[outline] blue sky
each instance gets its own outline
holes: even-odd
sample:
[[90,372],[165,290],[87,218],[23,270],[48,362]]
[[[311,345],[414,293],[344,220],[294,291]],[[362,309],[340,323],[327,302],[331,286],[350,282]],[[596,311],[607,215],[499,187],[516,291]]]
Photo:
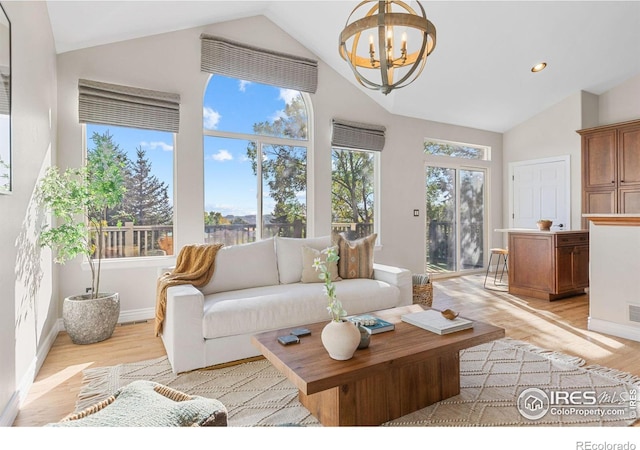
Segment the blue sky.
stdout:
[[[213,76],[204,95],[203,114],[203,127],[212,130],[229,131],[253,134],[253,125],[258,122],[271,121],[283,114],[286,103],[300,92],[219,76]],[[224,215],[245,215],[256,214],[257,204],[256,198],[257,188],[250,161],[246,159],[246,149],[249,141],[215,137],[204,137],[204,150],[205,204],[203,210],[220,212]],[[94,130],[103,134],[107,129],[114,136],[114,140],[128,155],[130,159],[135,160],[137,147],[142,147],[152,165],[153,174],[168,185],[170,197],[173,190],[173,134],[169,133],[118,127],[87,124],[87,146],[93,146],[90,138]],[[268,194],[265,194],[265,213],[270,212],[272,207]]]

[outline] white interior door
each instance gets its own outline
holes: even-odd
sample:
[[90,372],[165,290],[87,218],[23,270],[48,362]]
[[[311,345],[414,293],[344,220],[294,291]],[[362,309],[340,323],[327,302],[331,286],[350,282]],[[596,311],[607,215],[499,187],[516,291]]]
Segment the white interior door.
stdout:
[[510,163],[510,203],[511,228],[537,228],[536,222],[540,219],[548,219],[553,221],[552,230],[570,229],[569,164],[569,156],[557,158]]

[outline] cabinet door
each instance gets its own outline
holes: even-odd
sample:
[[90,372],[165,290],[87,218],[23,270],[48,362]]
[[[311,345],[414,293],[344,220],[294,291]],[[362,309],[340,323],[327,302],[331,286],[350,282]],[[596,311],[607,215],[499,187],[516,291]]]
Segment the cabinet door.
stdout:
[[586,245],[574,247],[572,254],[573,275],[572,273],[574,288],[583,288],[589,286],[589,246]]
[[573,247],[569,246],[570,247],[558,247],[556,250],[556,293],[560,293],[574,289],[573,272]]
[[618,131],[618,175],[619,187],[624,187],[632,185],[640,186],[640,126],[623,128]]
[[616,144],[616,130],[607,130],[583,136],[583,188],[593,188],[616,187],[616,157],[617,153]]
[[633,187],[626,187],[620,188],[618,192],[619,204],[619,208],[618,212],[624,214],[636,214],[640,213],[640,185]]
[[617,193],[615,189],[603,189],[601,190],[587,190],[583,192],[583,213],[617,213]]

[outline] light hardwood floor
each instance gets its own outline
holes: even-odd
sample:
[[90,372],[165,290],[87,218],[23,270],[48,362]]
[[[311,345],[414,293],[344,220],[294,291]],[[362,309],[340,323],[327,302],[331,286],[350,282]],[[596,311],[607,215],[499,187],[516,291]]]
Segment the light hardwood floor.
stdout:
[[[461,316],[490,323],[505,328],[507,337],[526,341],[538,346],[582,357],[589,364],[597,364],[640,376],[640,342],[633,341],[587,331],[588,295],[577,296],[552,302],[529,298],[512,296],[504,292],[483,289],[484,275],[463,276],[434,282],[434,309],[450,308],[460,312]],[[25,400],[14,425],[18,427],[38,426],[57,421],[74,410],[76,397],[82,385],[82,371],[87,368],[105,366],[154,358],[165,355],[161,339],[153,335],[153,321],[145,323],[118,326],[111,339],[100,343],[85,346],[73,345],[65,333],[60,333]]]

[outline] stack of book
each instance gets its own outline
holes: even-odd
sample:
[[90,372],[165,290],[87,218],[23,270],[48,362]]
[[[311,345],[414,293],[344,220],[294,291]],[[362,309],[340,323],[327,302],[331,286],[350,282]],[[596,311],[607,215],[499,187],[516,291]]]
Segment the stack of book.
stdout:
[[387,331],[391,331],[395,329],[394,324],[384,320],[372,315],[367,314],[363,315],[351,316],[347,318],[350,322],[359,323],[364,328],[371,334],[375,334]]
[[471,328],[473,328],[473,321],[459,317],[452,320],[443,317],[440,311],[430,309],[428,310],[406,314],[401,316],[401,320],[405,322],[413,325],[441,335],[455,332]]

